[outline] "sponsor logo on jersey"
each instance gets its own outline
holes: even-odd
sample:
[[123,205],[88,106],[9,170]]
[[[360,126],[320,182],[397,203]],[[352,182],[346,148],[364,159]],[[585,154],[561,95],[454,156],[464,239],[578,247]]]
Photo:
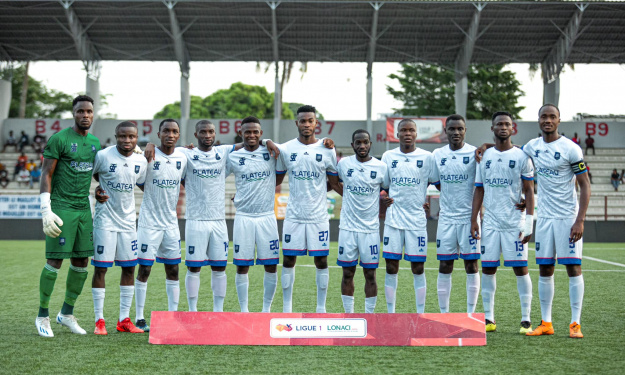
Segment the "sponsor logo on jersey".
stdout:
[[123,167],[128,167],[128,164],[126,163],[124,163]]
[[277,325],[276,326],[276,330],[278,330],[280,332],[284,331],[289,332],[293,329],[291,324],[279,324]]
[[81,162],[71,161],[70,163],[70,167],[79,172],[84,172],[91,171],[93,168],[93,163],[89,162]]
[[153,166],[153,170],[159,170],[160,168],[160,163],[159,161],[155,161]]
[[65,237],[60,237],[59,240],[59,244],[60,246],[64,246],[66,242],[66,241]]
[[444,166],[447,160],[446,158],[442,158],[440,164],[440,166]]
[[316,160],[317,162],[321,162],[322,160],[322,154],[316,154]]
[[290,234],[286,234],[285,237],[285,242],[288,243],[289,243],[291,239],[291,235]]
[[120,192],[133,192],[133,184],[115,182],[113,181],[107,181],[106,184],[107,188],[113,191]]
[[456,175],[452,174],[446,175],[441,174],[440,177],[440,181],[444,182],[445,183],[462,183],[468,181],[468,176],[467,174],[461,175]]
[[377,172],[375,171],[371,171],[370,176],[371,179],[375,179],[377,175]]
[[290,157],[290,161],[294,161],[292,162],[296,161],[297,153],[291,153]]
[[485,179],[484,184],[488,185],[490,187],[500,188],[505,187],[511,186],[513,182],[513,180],[506,178],[498,178],[494,177],[496,178],[489,178]]
[[216,178],[220,175],[221,175],[222,171],[221,169],[193,169],[193,175],[194,175],[200,178]]
[[181,168],[181,161],[177,161],[176,163],[176,167],[179,171]]
[[271,171],[263,171],[259,172],[252,172],[248,174],[242,174],[241,176],[241,180],[248,182],[253,182],[266,180],[268,178],[272,175]]
[[136,165],[135,168],[135,173],[138,174],[139,174],[140,170],[140,166],[138,165]]
[[339,248],[339,253],[341,256],[344,252],[344,249],[341,245]]
[[374,189],[369,187],[364,187],[347,185],[346,184],[345,189],[352,194],[357,195],[368,195],[374,192]]
[[391,168],[396,168],[398,161],[399,160],[393,160],[391,164]]
[[73,153],[76,153],[77,151],[78,144],[76,143],[71,143],[70,151]]
[[560,152],[555,152],[554,155],[555,160],[559,160],[561,156]]
[[158,179],[153,179],[153,185],[155,185],[160,188],[171,189],[177,188],[180,182],[179,180]]
[[465,164],[469,164],[470,158],[468,157],[463,157],[463,163]]
[[239,159],[239,166],[241,166],[245,165],[245,161],[246,159],[247,158],[243,157]]
[[391,179],[391,183],[396,185],[399,186],[404,186],[408,187],[413,186],[420,184],[420,180],[419,178],[409,177],[395,177]]
[[509,162],[509,166],[510,168],[514,168],[515,166],[515,162],[514,160],[510,160]]
[[488,160],[486,163],[486,165],[485,169],[490,169],[491,161],[492,160]]
[[188,254],[194,254],[195,250],[195,247],[193,246],[188,246]]
[[291,172],[291,176],[295,179],[300,180],[313,180],[313,178],[319,178],[320,176],[321,175],[317,172],[305,171],[295,171],[295,170]]
[[417,160],[417,166],[418,168],[422,168],[423,164],[423,161],[421,160]]
[[104,250],[104,246],[100,245],[98,245],[97,248],[97,253],[101,255],[102,253],[103,255]]
[[115,164],[111,164],[109,168],[109,172],[114,173],[115,173],[115,172],[117,165]]
[[263,153],[263,157],[265,161],[269,161],[270,160],[270,156],[269,153]]
[[557,176],[559,175],[559,171],[550,169],[549,168],[539,167],[536,169],[536,173],[538,176],[547,177],[552,177]]
[[352,169],[348,169],[347,173],[347,177],[352,177],[352,174],[354,170]]

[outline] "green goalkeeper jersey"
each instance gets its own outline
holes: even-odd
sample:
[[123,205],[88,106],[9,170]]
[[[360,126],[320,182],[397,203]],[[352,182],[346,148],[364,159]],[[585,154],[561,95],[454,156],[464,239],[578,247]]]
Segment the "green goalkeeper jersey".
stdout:
[[44,158],[58,160],[57,165],[52,177],[51,186],[51,209],[72,210],[85,210],[91,208],[88,200],[94,162],[97,151],[102,148],[99,139],[90,133],[82,137],[70,127],[59,132],[50,137],[43,154]]

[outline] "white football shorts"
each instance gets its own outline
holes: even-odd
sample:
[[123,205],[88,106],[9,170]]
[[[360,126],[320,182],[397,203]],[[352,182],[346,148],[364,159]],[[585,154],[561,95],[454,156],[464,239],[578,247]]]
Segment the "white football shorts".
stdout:
[[253,266],[256,259],[256,265],[274,265],[279,263],[279,255],[280,247],[276,216],[272,213],[268,215],[259,216],[235,215],[233,233],[234,254],[233,255],[233,264],[240,266]]
[[379,262],[380,237],[379,232],[365,233],[346,230],[339,230],[338,253],[337,265],[344,267],[352,267],[357,265],[360,255],[360,265],[364,268],[378,268]]
[[186,248],[185,265],[189,267],[213,266],[224,267],[227,265],[229,241],[227,228],[225,220],[187,220],[185,226],[185,244]]
[[318,223],[295,223],[285,219],[283,223],[283,254],[289,256],[301,256],[305,255],[314,256],[327,256],[329,253],[329,221]]
[[383,258],[387,259],[402,260],[402,252],[404,255],[404,259],[411,262],[425,262],[427,255],[427,242],[428,238],[426,230],[401,230],[385,224],[384,230],[383,245]]
[[473,260],[480,259],[480,241],[471,237],[471,226],[470,222],[461,224],[449,223],[443,223],[439,220],[438,224],[436,241],[437,253],[437,260],[455,260],[459,258],[467,260]]
[[481,259],[482,267],[499,267],[501,254],[503,254],[504,262],[504,266],[511,267],[523,267],[527,266],[528,250],[528,244],[523,244],[519,236],[520,231],[516,229],[504,231],[498,231],[490,229],[483,229],[481,237]]
[[138,253],[137,236],[137,232],[120,232],[107,230],[98,228],[94,228],[93,235],[93,240],[95,252],[91,262],[92,266],[105,268],[112,267],[113,263],[118,266],[125,267],[129,267],[136,266]]
[[179,264],[181,260],[180,235],[179,229],[175,228],[164,230],[160,230],[142,227],[138,227],[137,238],[139,247],[138,264],[146,266],[152,266],[155,259],[157,263],[171,264]]
[[570,231],[575,221],[575,218],[561,219],[537,218],[535,237],[536,253],[536,263],[540,265],[551,265],[555,264],[555,258],[557,254],[558,264],[568,264],[581,265],[582,260],[583,238],[573,243],[570,242]]

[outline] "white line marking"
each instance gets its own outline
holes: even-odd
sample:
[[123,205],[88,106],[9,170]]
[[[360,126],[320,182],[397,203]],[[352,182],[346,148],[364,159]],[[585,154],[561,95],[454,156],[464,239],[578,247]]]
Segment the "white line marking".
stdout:
[[[621,267],[625,267],[625,264],[614,262],[609,261],[596,258],[587,256],[583,256],[583,259],[587,259],[603,263]],[[586,271],[585,269],[584,272]]]

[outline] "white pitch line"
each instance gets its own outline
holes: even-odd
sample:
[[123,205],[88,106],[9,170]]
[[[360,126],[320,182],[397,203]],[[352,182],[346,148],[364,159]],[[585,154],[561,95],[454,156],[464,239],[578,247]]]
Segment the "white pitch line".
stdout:
[[[587,259],[603,263],[621,267],[625,267],[625,264],[614,262],[609,261],[596,258],[588,256],[583,256],[583,259]],[[585,273],[588,270],[584,270]]]

